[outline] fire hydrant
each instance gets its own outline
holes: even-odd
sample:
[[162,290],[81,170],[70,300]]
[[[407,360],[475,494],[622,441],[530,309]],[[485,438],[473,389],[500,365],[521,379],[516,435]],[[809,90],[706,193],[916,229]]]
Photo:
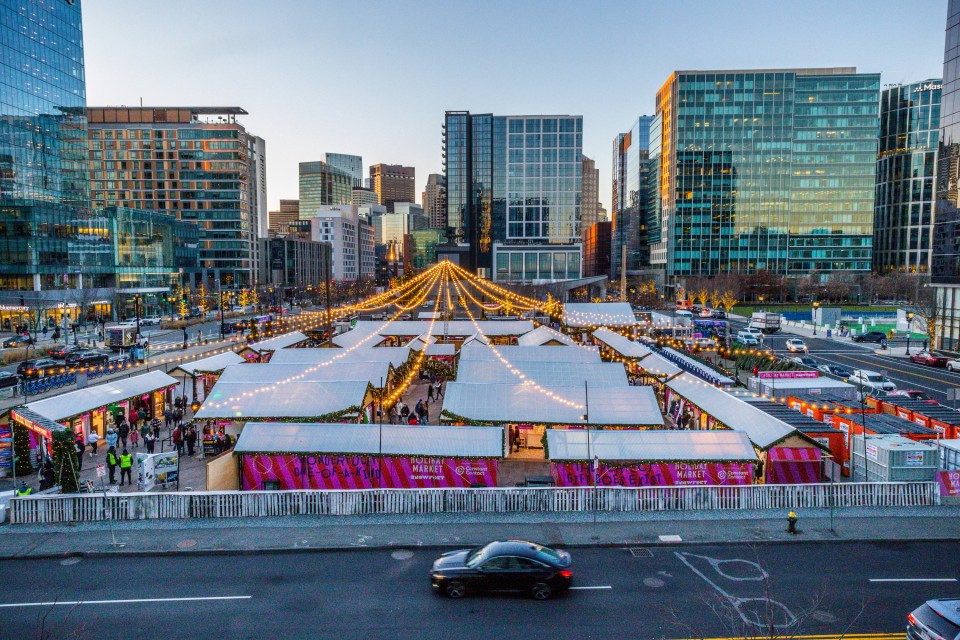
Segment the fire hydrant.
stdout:
[[794,511],[790,511],[787,518],[788,523],[788,527],[787,532],[793,534],[799,533],[796,527],[798,519],[796,514]]

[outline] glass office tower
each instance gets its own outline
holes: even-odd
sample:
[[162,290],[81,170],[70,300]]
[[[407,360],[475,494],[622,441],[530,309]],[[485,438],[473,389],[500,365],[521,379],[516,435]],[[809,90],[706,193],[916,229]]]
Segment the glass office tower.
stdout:
[[363,187],[364,174],[362,157],[348,154],[332,153],[325,153],[325,162],[330,166],[346,173],[350,174],[353,187]]
[[857,74],[855,68],[820,69],[674,72],[657,94],[657,115],[661,117],[658,175],[665,247],[652,247],[652,251],[670,279],[737,271],[769,270],[784,276],[805,276],[812,272],[869,271],[871,264],[880,74]]
[[916,83],[889,87],[882,92],[880,111],[880,130],[875,207],[873,259],[874,270],[879,273],[898,271],[910,273],[927,273],[929,269],[937,146],[939,137],[940,105],[942,80],[929,79]]
[[618,135],[614,141],[613,156],[613,185],[612,234],[610,246],[610,277],[620,278],[624,245],[627,249],[626,269],[628,274],[635,273],[650,265],[650,245],[660,241],[658,234],[650,235],[653,223],[659,228],[659,220],[653,221],[649,219],[650,205],[648,183],[651,166],[650,158],[651,126],[654,120],[653,116],[640,116],[629,131]]
[[299,162],[299,214],[301,219],[309,219],[317,216],[321,208],[326,205],[352,205],[353,193],[353,179],[351,174],[322,161]]
[[467,266],[483,276],[512,281],[579,279],[581,271],[582,116],[498,116],[465,112],[447,112],[444,127],[444,154],[447,185],[447,220],[452,232],[452,240],[467,246]]

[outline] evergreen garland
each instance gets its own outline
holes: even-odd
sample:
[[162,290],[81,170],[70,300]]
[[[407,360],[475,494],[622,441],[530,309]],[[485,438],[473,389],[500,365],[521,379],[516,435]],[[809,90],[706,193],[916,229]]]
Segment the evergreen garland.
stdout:
[[52,432],[53,463],[57,481],[61,488],[61,492],[65,494],[78,493],[79,489],[77,481],[77,468],[78,464],[75,443],[75,435],[71,428]]
[[10,422],[13,429],[13,449],[16,456],[16,473],[20,476],[26,476],[34,473],[31,457],[32,459],[30,443],[29,430],[28,428],[15,422]]

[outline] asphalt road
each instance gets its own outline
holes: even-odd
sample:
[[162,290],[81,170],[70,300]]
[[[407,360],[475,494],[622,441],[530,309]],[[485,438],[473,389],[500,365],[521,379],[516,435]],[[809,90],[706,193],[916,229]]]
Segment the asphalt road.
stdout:
[[[426,576],[437,550],[363,550],[235,557],[198,556],[12,561],[0,562],[0,638],[35,637],[39,619],[59,637],[106,638],[324,638],[568,638],[658,638],[725,637],[735,631],[759,633],[756,623],[793,621],[801,634],[903,632],[906,614],[928,598],[957,595],[960,572],[960,542],[941,543],[742,545],[715,547],[659,547],[643,550],[637,558],[626,548],[574,549],[574,590],[543,603],[519,594],[479,595],[455,602],[432,594]],[[36,605],[56,600],[60,605]]]
[[[953,405],[952,401],[948,401],[946,393],[948,388],[960,388],[960,373],[949,372],[942,368],[936,368],[913,363],[904,357],[879,355],[875,353],[879,346],[872,344],[859,344],[849,340],[835,340],[818,337],[799,336],[781,331],[772,335],[765,336],[763,345],[782,355],[801,355],[789,353],[785,346],[786,339],[800,337],[807,345],[809,350],[808,355],[821,363],[828,363],[838,365],[851,372],[855,369],[867,369],[883,372],[901,389],[917,389],[925,392],[932,398],[944,404]],[[730,327],[733,332],[746,324],[733,322]],[[920,344],[911,343],[911,352],[922,349]]]

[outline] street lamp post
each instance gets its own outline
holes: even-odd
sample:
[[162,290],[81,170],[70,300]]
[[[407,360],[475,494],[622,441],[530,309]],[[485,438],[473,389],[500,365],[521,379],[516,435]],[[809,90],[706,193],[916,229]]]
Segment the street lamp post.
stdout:
[[817,333],[817,311],[820,305],[818,301],[814,301],[813,304],[812,318],[813,322],[813,335],[815,336]]
[[140,302],[141,298],[140,294],[135,294],[133,298],[135,306],[136,326],[136,331],[137,339],[141,337],[140,309]]
[[912,322],[915,316],[914,312],[911,311],[906,313],[907,325],[907,336],[906,355],[910,357],[910,341],[912,329]]

